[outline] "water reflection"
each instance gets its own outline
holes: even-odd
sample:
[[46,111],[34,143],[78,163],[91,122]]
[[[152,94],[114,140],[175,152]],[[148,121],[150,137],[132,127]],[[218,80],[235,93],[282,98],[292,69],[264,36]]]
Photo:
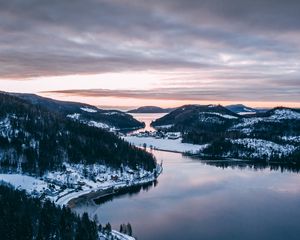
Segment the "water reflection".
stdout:
[[108,195],[104,197],[98,198],[97,198],[93,200],[96,204],[101,205],[114,199],[126,196],[129,197],[131,197],[138,194],[142,191],[148,192],[152,187],[156,187],[158,185],[158,181],[156,179],[155,181],[148,183],[143,184],[141,185],[133,186],[129,188],[119,190],[118,192],[113,195]]
[[163,117],[167,113],[156,113],[152,114],[146,113],[131,113],[132,116],[136,119],[140,121],[145,123],[145,127],[141,129],[135,131],[129,132],[132,133],[136,133],[144,131],[154,131],[156,130],[152,127],[150,125],[153,120]]
[[257,165],[253,163],[229,162],[211,162],[198,160],[175,153],[153,151],[157,159],[164,161],[164,171],[158,180],[159,184],[155,187],[151,186],[145,192],[142,188],[131,194],[119,195],[100,205],[93,204],[77,206],[75,210],[79,213],[86,211],[93,217],[95,213],[102,223],[111,222],[114,228],[118,229],[121,223],[128,222],[132,223],[134,235],[143,240],[158,239],[238,239],[299,239],[300,231],[298,224],[300,216],[300,176],[295,169],[285,166],[278,167],[265,165]]
[[299,173],[300,171],[300,164],[288,163],[279,163],[281,162],[275,163],[271,163],[263,161],[259,161],[229,160],[218,160],[220,161],[212,160],[200,160],[202,163],[213,166],[219,167],[224,169],[227,168],[238,169],[242,170],[245,169],[260,170],[267,169],[271,171],[290,172]]

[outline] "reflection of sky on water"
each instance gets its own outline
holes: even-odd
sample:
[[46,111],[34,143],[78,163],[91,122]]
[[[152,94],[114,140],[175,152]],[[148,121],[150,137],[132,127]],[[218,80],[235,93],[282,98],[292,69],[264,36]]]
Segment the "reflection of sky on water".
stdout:
[[157,187],[144,191],[132,196],[125,195],[99,206],[83,206],[77,208],[78,213],[87,210],[92,217],[96,213],[102,223],[109,221],[116,229],[121,223],[130,222],[133,226],[133,232],[141,239],[247,239],[298,239],[300,232],[297,224],[300,217],[300,188],[299,183],[300,175],[296,173],[271,171],[267,168],[262,170],[222,168],[203,164],[199,161],[183,157],[179,154],[155,151],[158,161],[163,160],[164,172],[159,178]]
[[133,132],[150,131],[155,131],[155,129],[150,126],[151,122],[156,119],[160,118],[165,115],[167,114],[165,113],[156,113],[152,114],[146,113],[132,113],[131,115],[136,119],[140,121],[145,123],[145,128],[143,128]]

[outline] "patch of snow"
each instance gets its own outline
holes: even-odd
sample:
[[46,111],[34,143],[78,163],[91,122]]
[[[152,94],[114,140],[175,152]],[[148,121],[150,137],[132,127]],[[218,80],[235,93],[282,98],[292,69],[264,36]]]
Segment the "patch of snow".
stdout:
[[247,112],[251,112],[255,113],[255,111],[251,109],[247,108],[243,108],[244,111]]
[[78,120],[80,116],[80,114],[79,113],[75,113],[73,114],[68,114],[67,117],[73,119],[74,120]]
[[279,120],[284,119],[300,119],[300,113],[294,111],[289,109],[276,109],[274,113],[274,114],[269,117],[271,119],[275,119]]
[[79,108],[82,110],[86,112],[92,113],[96,113],[98,111],[95,109],[90,108],[86,107],[82,107],[84,108]]
[[112,128],[107,124],[101,122],[91,121],[90,121],[86,123],[88,124],[86,125],[96,127],[98,128],[109,129]]
[[106,112],[101,114],[108,115],[125,115],[123,113],[117,112]]
[[266,122],[274,122],[278,120],[271,120],[267,118],[257,117],[252,117],[250,118],[244,118],[241,123],[239,123],[235,125],[230,129],[233,130],[240,130],[240,131],[248,134],[252,132],[253,128],[253,125],[263,121]]
[[195,153],[202,150],[208,146],[207,144],[203,145],[199,145],[186,143],[181,143],[182,139],[180,138],[174,140],[170,139],[158,139],[151,137],[141,137],[131,136],[127,136],[123,139],[137,146],[142,147],[146,143],[147,147],[151,147],[151,146],[156,149],[161,150],[177,152],[184,153],[186,152]]
[[283,135],[282,140],[287,141],[295,142],[300,143],[300,136],[284,136]]
[[119,232],[114,230],[111,231],[113,232],[111,232],[114,237],[115,237],[119,240],[135,240],[135,238]]
[[0,136],[5,137],[3,138],[9,137],[11,136],[13,132],[10,120],[8,117],[5,118],[0,121]]
[[105,123],[99,122],[93,120],[89,121],[83,120],[78,119],[80,118],[80,114],[78,113],[73,113],[75,114],[70,114],[66,116],[68,117],[75,121],[78,121],[83,124],[87,124],[86,125],[98,128],[107,129],[105,130],[114,131],[118,129]]
[[251,112],[245,111],[247,112],[238,112],[239,115],[246,115],[255,114],[257,113],[253,111]]
[[210,115],[212,116],[210,116],[206,114],[200,114],[199,117],[199,121],[204,122],[212,123],[221,124],[224,122],[223,120],[216,116]]
[[155,126],[156,129],[166,129],[170,128],[174,126],[174,124],[167,124],[169,125],[165,125]]
[[209,108],[217,107],[217,105],[213,104],[208,105]]
[[46,189],[48,184],[45,181],[37,179],[37,178],[25,175],[17,174],[0,174],[0,180],[10,184],[14,186],[15,188],[25,190],[29,193],[31,194],[36,191],[40,193]]

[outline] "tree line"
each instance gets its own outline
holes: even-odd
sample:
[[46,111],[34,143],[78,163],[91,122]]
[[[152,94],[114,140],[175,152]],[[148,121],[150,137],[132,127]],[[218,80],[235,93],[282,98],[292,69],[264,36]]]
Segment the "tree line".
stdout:
[[89,220],[87,213],[84,213],[81,217],[71,212],[71,210],[65,207],[61,208],[54,205],[54,203],[48,200],[41,202],[39,199],[27,196],[24,191],[15,190],[8,186],[0,185],[0,233],[1,239],[10,240],[22,239],[25,240],[30,240],[34,239],[39,240],[49,240],[53,239],[62,240],[94,240],[98,239],[98,227],[94,221]]

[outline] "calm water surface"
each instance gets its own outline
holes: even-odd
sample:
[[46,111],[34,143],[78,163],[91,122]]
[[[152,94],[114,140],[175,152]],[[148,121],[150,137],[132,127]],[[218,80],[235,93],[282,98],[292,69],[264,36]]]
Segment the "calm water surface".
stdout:
[[289,171],[272,171],[268,168],[256,170],[249,167],[243,168],[222,168],[207,164],[198,160],[184,157],[180,154],[157,151],[152,151],[158,160],[163,160],[164,170],[156,186],[131,195],[127,194],[116,197],[112,200],[100,205],[89,203],[84,203],[74,209],[79,213],[88,212],[92,218],[95,214],[103,225],[109,221],[117,231],[120,224],[130,222],[133,228],[134,235],[140,240],[193,239],[229,240],[240,239],[263,239],[282,240],[287,239],[300,240],[300,175]]
[[160,118],[165,115],[167,114],[165,113],[156,113],[152,114],[146,113],[132,113],[131,115],[136,119],[145,123],[145,128],[141,129],[140,129],[134,132],[147,131],[155,131],[155,129],[150,126],[151,122],[156,119]]

